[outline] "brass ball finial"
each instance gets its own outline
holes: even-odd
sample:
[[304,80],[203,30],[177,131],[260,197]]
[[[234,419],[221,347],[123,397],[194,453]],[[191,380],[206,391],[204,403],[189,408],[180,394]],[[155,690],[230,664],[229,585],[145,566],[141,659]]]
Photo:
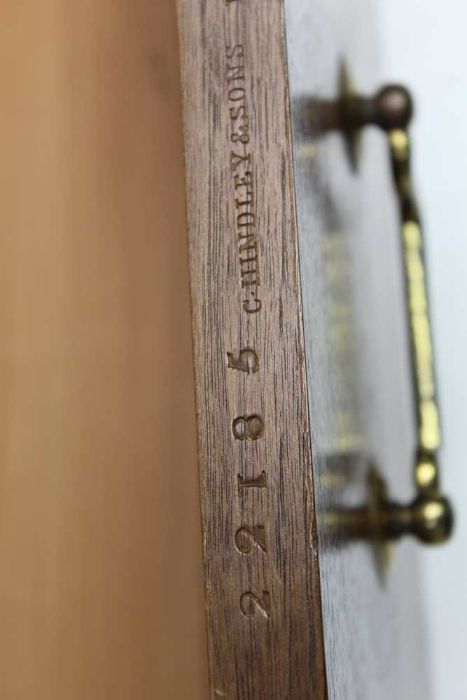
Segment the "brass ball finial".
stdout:
[[436,493],[435,495],[422,495],[416,498],[411,507],[412,513],[412,533],[425,543],[430,544],[439,544],[448,540],[452,532],[454,521],[453,511],[449,500],[445,497]]
[[403,536],[412,535],[425,544],[440,544],[446,542],[450,537],[453,529],[454,519],[453,511],[449,499],[440,494],[437,490],[420,493],[410,504],[403,504],[383,501],[380,506],[379,514],[381,531],[385,539],[396,540]]
[[374,122],[383,129],[387,131],[397,129],[406,130],[413,116],[413,101],[408,89],[401,85],[392,84],[384,87],[378,92],[374,99],[374,105],[375,111],[374,118]]

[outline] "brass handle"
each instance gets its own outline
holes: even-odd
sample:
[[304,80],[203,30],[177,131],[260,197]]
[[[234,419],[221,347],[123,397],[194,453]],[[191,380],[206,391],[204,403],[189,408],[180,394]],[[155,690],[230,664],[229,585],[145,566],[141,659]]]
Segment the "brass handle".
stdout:
[[393,540],[409,533],[425,543],[441,543],[449,539],[453,528],[453,511],[450,501],[442,492],[440,486],[438,454],[441,441],[439,414],[436,392],[433,350],[422,227],[413,187],[411,172],[409,126],[413,113],[412,99],[407,89],[398,85],[387,85],[374,96],[366,97],[356,94],[344,64],[341,71],[341,96],[335,101],[305,99],[302,105],[304,133],[312,135],[337,130],[344,135],[352,166],[356,166],[358,159],[359,131],[370,124],[381,128],[387,135],[391,164],[401,221],[401,241],[405,278],[407,323],[410,341],[413,392],[417,431],[417,442],[414,459],[415,498],[407,504],[396,503],[387,497],[385,483],[375,470],[370,471],[370,488],[369,501],[366,506],[338,513],[337,519],[348,536],[360,536],[380,540]]
[[405,273],[406,313],[410,342],[414,405],[417,424],[417,444],[414,458],[415,498],[408,504],[397,504],[382,496],[378,506],[378,530],[385,539],[394,539],[409,533],[426,543],[442,543],[450,537],[453,525],[453,511],[449,500],[440,489],[438,453],[441,441],[439,414],[436,393],[434,364],[422,227],[413,187],[410,160],[410,141],[408,128],[413,112],[411,96],[403,86],[389,85],[372,98],[361,97],[349,92],[335,104],[330,113],[334,121],[331,128],[340,127],[351,139],[361,127],[372,124],[380,127],[387,135],[393,175],[400,213],[401,227],[401,240]]

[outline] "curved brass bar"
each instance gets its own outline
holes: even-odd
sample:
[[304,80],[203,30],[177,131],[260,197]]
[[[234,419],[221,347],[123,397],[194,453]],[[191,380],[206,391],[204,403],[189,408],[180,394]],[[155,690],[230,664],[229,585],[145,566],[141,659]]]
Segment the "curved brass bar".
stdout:
[[380,91],[374,100],[380,124],[387,133],[394,182],[399,205],[401,225],[401,242],[405,276],[407,321],[410,341],[414,405],[417,429],[417,446],[414,461],[414,477],[417,495],[409,506],[388,505],[384,510],[388,534],[398,535],[408,531],[425,542],[439,543],[448,539],[452,531],[453,515],[450,502],[440,491],[438,452],[441,444],[441,433],[436,389],[433,346],[431,329],[422,225],[414,193],[411,171],[410,142],[408,127],[413,111],[411,98],[407,90],[400,86],[389,86]]
[[450,501],[442,492],[440,486],[438,454],[441,442],[441,434],[436,389],[433,347],[431,329],[422,225],[415,197],[411,172],[409,125],[413,114],[412,98],[406,88],[398,85],[389,85],[372,97],[362,97],[353,92],[344,70],[342,97],[335,102],[309,102],[309,113],[314,113],[315,122],[322,131],[339,129],[346,137],[351,150],[357,133],[364,127],[370,125],[378,126],[387,134],[393,178],[401,220],[401,244],[403,259],[406,297],[406,314],[410,346],[413,392],[417,431],[417,442],[414,458],[415,499],[407,504],[398,504],[387,498],[385,489],[379,489],[369,497],[372,505],[355,511],[355,526],[361,536],[390,540],[409,533],[425,543],[441,543],[449,539],[453,526],[453,511]]

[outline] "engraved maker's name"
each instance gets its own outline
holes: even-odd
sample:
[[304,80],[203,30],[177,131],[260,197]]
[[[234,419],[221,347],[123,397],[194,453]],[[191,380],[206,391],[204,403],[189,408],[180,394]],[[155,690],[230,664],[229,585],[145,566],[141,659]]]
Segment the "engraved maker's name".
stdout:
[[253,155],[249,147],[251,136],[251,127],[245,77],[245,51],[242,43],[227,44],[225,48],[226,64],[226,83],[229,117],[229,137],[232,148],[230,152],[230,168],[233,186],[235,209],[235,228],[242,295],[242,310],[249,314],[260,312],[262,306],[259,291],[260,283],[259,260],[259,249],[257,231]]

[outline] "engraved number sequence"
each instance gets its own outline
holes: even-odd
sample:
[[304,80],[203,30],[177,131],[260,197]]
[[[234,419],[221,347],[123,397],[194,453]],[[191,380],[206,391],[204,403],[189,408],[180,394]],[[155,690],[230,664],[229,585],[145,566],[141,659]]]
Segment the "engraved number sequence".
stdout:
[[[266,537],[266,530],[263,524],[252,526],[243,525],[236,530],[234,541],[236,550],[241,555],[252,556],[257,549],[263,554],[267,554]],[[269,591],[264,591],[260,597],[250,590],[241,594],[239,601],[239,608],[244,617],[250,619],[269,619],[271,612],[271,596]],[[232,423],[232,432],[234,439],[241,441],[257,440],[263,436],[264,430],[264,422],[262,417],[256,414],[237,416]],[[258,356],[252,348],[243,348],[237,355],[228,351],[227,356],[228,367],[248,375],[257,372],[259,368]],[[247,477],[240,474],[237,476],[239,493],[253,489],[267,489],[267,474],[263,469],[258,476]]]

